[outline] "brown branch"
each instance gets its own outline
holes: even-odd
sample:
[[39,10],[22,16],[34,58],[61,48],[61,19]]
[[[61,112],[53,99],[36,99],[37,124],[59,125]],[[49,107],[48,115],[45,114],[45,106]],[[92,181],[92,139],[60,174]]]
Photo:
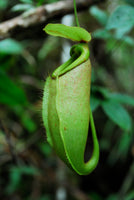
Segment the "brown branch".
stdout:
[[[28,11],[16,17],[2,23],[0,23],[0,39],[2,39],[11,35],[11,31],[18,27],[25,28],[27,28],[31,26],[43,23],[52,18],[59,16],[63,16],[66,14],[73,13],[73,2],[72,0],[68,0],[66,1],[60,1],[55,3],[43,5],[34,9]],[[77,7],[78,11],[82,10],[87,9],[92,5],[101,2],[105,1],[103,0],[77,0]]]

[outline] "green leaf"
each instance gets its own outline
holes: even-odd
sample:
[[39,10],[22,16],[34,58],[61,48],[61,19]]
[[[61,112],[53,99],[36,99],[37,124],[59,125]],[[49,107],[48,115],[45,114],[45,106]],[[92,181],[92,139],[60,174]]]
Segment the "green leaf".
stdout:
[[22,123],[27,130],[32,133],[33,132],[35,131],[37,127],[36,124],[32,119],[29,114],[30,113],[24,112],[23,111],[21,118]]
[[14,166],[10,168],[10,181],[8,187],[6,189],[8,194],[10,194],[14,192],[18,187],[19,183],[20,185],[21,179],[23,174],[31,176],[37,175],[39,174],[39,170],[33,166],[20,166],[18,167]]
[[95,31],[94,30],[93,34],[92,34],[94,38],[106,39],[104,40],[109,39],[113,38],[112,34],[108,31],[109,30],[104,29],[99,29]]
[[110,93],[111,94],[108,89],[105,88],[100,86],[93,85],[91,88],[91,91],[96,98],[97,96],[97,99],[103,100],[109,98]]
[[102,107],[107,116],[121,128],[126,131],[130,131],[132,127],[132,124],[131,119],[127,111],[119,104],[115,102],[111,101],[106,101],[102,102]]
[[14,170],[14,168],[11,168],[10,177],[10,181],[7,188],[6,187],[6,192],[9,194],[13,193],[17,188],[21,180],[21,175],[19,171],[18,170]]
[[121,41],[131,46],[134,46],[134,39],[132,37],[128,36],[123,36],[122,38],[121,36]]
[[91,91],[95,97],[96,95],[98,100],[98,96],[103,97],[103,99],[107,99],[111,101],[111,102],[115,102],[123,104],[125,104],[129,105],[134,106],[134,98],[128,95],[119,93],[113,93],[111,92],[107,89],[106,88],[93,85],[91,89]]
[[118,195],[119,194],[112,194],[108,196],[109,197],[105,199],[107,200],[119,200]]
[[24,91],[16,85],[15,84],[6,74],[4,71],[0,70],[0,103],[1,103],[11,106],[17,105],[19,104],[24,105],[28,104]]
[[129,31],[133,28],[130,26],[123,26],[125,27],[116,28],[114,35],[114,38],[118,40],[121,39],[125,39],[122,37],[126,37],[125,33],[126,34],[130,32]]
[[109,18],[107,23],[106,28],[110,30],[111,29],[117,29],[121,28],[125,30],[122,31],[125,33],[131,30],[131,29],[134,25],[134,8],[132,6],[126,5],[122,5],[120,6],[113,12]]
[[121,154],[122,156],[125,160],[125,155],[126,157],[130,148],[131,141],[133,140],[133,135],[131,134],[122,134],[122,135],[119,141],[117,142],[119,142],[118,147],[118,151],[117,149],[118,152],[115,152],[118,154],[119,151],[120,156]]
[[133,190],[126,196],[125,200],[133,200],[134,198],[134,190]]
[[8,4],[8,0],[0,0],[0,10],[5,10],[6,9]]
[[91,110],[94,111],[98,108],[100,104],[100,100],[94,96],[92,95],[91,94],[90,101]]
[[39,174],[39,170],[37,168],[33,166],[20,166],[22,167],[17,168],[19,167],[14,167],[14,170],[18,170],[21,174],[31,175],[30,176]]
[[130,97],[129,95],[117,93],[109,93],[109,98],[110,100],[125,104],[127,104],[133,106],[134,106],[134,98]]
[[90,196],[92,200],[102,200],[104,199],[100,196],[101,195],[96,192],[92,192],[88,195]]
[[49,156],[52,151],[51,147],[50,146],[48,143],[41,143],[39,146],[40,149],[45,156]]
[[134,6],[134,1],[132,0],[125,0],[126,2],[127,3],[133,6]]
[[7,54],[21,54],[23,50],[23,46],[18,42],[12,39],[9,38],[1,41],[0,42],[0,53]]
[[91,40],[91,36],[89,32],[88,33],[85,29],[78,27],[72,27],[61,24],[48,24],[48,26],[47,24],[43,30],[48,34],[55,36],[63,37],[74,41],[83,42],[89,42]]
[[96,6],[92,6],[90,9],[90,12],[92,16],[94,16],[101,25],[106,25],[108,17],[108,16],[105,11],[104,11],[100,9]]
[[33,4],[33,1],[31,0],[19,0],[20,2],[29,4]]
[[30,109],[34,110],[32,109],[34,108],[30,108],[30,104],[29,103],[28,108],[27,110],[24,106],[18,105],[13,107],[12,109],[13,111],[21,121],[22,125],[31,133],[32,133],[37,129],[37,125],[36,124],[32,118],[30,111],[29,113]]
[[18,12],[23,11],[27,11],[35,7],[30,4],[16,4],[18,5],[13,6],[11,10],[15,12],[20,11]]
[[[37,2],[37,6],[41,6],[42,4],[47,3],[46,0],[36,0]],[[52,1],[52,2],[56,2],[54,1]],[[50,2],[51,3],[51,0]],[[48,3],[49,3],[49,2],[48,2]]]

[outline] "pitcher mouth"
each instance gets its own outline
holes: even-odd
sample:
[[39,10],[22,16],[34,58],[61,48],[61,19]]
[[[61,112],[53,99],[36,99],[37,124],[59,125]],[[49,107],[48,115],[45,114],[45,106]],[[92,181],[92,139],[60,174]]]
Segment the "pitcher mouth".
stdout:
[[88,60],[89,56],[89,52],[88,45],[85,43],[82,43],[72,46],[71,51],[70,49],[70,54],[71,58],[63,64],[61,65],[53,72],[51,77],[54,79],[57,77],[58,77],[66,73],[72,69],[76,67],[81,64],[87,60]]

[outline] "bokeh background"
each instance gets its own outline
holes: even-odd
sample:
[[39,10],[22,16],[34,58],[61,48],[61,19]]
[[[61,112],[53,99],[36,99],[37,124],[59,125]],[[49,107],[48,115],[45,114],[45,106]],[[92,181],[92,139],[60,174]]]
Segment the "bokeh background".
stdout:
[[[91,100],[91,106],[93,113],[100,146],[100,158],[98,166],[90,175],[84,176],[80,176],[66,167],[64,163],[59,159],[46,141],[46,135],[42,120],[42,100],[44,84],[47,76],[56,68],[69,57],[69,50],[73,43],[67,40],[46,35],[42,29],[48,22],[59,23],[63,23],[69,25],[75,25],[74,14],[63,13],[44,22],[30,25],[26,28],[20,26],[10,30],[8,34],[3,35],[0,29],[0,200],[7,200],[80,200],[134,200],[134,128],[133,124],[134,120],[134,0],[92,1],[92,5],[88,6],[80,11],[78,15],[81,26],[85,28],[92,33],[92,40],[89,45],[90,51],[90,57],[92,65]],[[30,12],[35,9],[46,4],[52,4],[59,1],[53,0],[0,0],[0,25],[7,20],[15,18],[23,13]],[[89,159],[92,152],[92,139],[90,129],[85,154],[85,161]]]

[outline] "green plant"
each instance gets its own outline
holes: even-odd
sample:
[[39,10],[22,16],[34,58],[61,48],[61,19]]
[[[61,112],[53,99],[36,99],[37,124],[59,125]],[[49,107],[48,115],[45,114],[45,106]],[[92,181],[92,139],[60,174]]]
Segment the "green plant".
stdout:
[[[56,152],[63,161],[71,168],[75,170],[78,174],[83,175],[88,174],[93,171],[96,166],[98,162],[99,156],[99,147],[93,120],[92,114],[89,103],[90,93],[91,66],[89,58],[89,51],[87,43],[91,40],[91,36],[85,29],[78,27],[72,27],[66,26],[62,24],[48,24],[44,29],[47,33],[56,36],[67,38],[80,43],[72,47],[70,52],[71,58],[66,62],[60,66],[47,78],[44,90],[43,105],[43,119],[45,127],[46,127],[47,139],[50,145],[54,148]],[[89,120],[91,125],[93,141],[94,148],[92,156],[90,160],[86,163],[84,163],[84,154],[88,132]],[[75,15],[77,20],[77,25],[79,26],[75,4],[74,0]]]
[[[134,9],[133,6],[129,5],[120,5],[112,12],[110,16],[107,15],[109,14],[96,6],[91,6],[90,11],[91,15],[97,20],[102,27],[103,28],[95,30],[92,34],[94,39],[103,39],[106,43],[106,52],[113,51],[115,45],[117,49],[117,41],[120,45],[125,46],[121,48],[123,49],[127,48],[127,52],[128,51],[128,47],[133,46],[134,42],[133,38],[127,34],[131,31],[134,26],[134,21],[133,17],[134,13]],[[129,114],[125,108],[121,105],[124,104],[134,106],[134,99],[131,97],[129,95],[111,92],[107,89],[103,87],[95,85],[93,81],[93,85],[91,93],[91,106],[92,110],[96,110],[99,106],[101,106],[105,114],[117,125],[125,131],[130,132],[132,131],[132,120]],[[125,57],[121,59],[125,59]]]

